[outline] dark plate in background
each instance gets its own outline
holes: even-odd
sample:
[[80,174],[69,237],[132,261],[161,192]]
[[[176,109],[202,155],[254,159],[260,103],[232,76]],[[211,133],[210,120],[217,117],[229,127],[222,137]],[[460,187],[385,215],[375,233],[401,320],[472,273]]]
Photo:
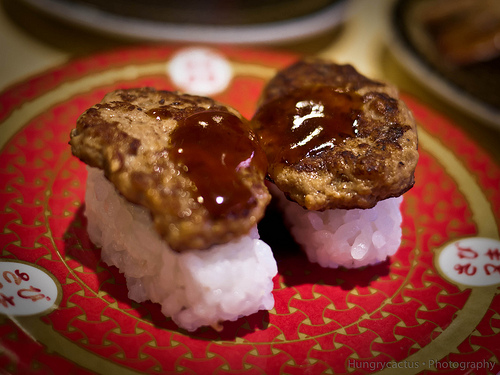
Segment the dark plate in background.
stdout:
[[[390,22],[391,40],[391,49],[401,63],[413,76],[448,102],[489,124],[500,129],[500,48],[497,54],[481,59],[466,56],[478,33],[470,27],[472,17],[480,12],[479,6],[484,6],[487,1],[478,1],[465,4],[466,0],[460,2],[464,8],[463,12],[458,10],[459,3],[451,0],[396,0],[393,5]],[[491,18],[497,17],[496,9],[483,8],[485,12],[492,15]],[[500,30],[500,12],[498,18],[498,24],[491,24],[491,28]],[[459,57],[456,51],[459,46],[463,55]],[[458,43],[450,41],[450,37],[457,38]],[[448,3],[456,8],[445,9]]]
[[175,1],[169,0],[124,1],[114,0],[105,1],[91,0],[22,0],[27,4],[43,12],[68,22],[87,28],[106,33],[139,40],[226,43],[262,43],[281,42],[307,38],[330,30],[337,26],[343,19],[345,0],[271,0],[206,1],[192,0]]

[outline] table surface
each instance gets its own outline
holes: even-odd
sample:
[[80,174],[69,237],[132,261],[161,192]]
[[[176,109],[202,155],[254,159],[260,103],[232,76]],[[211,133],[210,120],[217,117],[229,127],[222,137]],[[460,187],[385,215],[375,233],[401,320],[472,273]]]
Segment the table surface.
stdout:
[[[350,0],[347,5],[345,22],[339,27],[313,38],[284,44],[266,45],[265,48],[296,52],[306,55],[320,55],[327,56],[341,63],[352,63],[364,74],[394,83],[403,91],[410,93],[425,104],[447,116],[473,140],[479,144],[500,164],[500,133],[497,129],[469,116],[441,99],[412,77],[391,53],[390,45],[386,43],[386,19],[392,0]],[[0,0],[0,46],[3,54],[0,60],[0,91],[35,74],[40,73],[74,58],[113,48],[131,46],[140,42],[116,38],[79,28],[44,15],[18,1]]]

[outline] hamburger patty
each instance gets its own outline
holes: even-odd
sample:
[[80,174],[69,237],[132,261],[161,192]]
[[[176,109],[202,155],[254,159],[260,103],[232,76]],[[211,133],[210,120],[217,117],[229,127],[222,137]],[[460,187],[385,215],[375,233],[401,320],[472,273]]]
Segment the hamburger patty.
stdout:
[[279,72],[267,85],[262,94],[258,108],[252,120],[252,126],[259,138],[269,161],[268,176],[288,198],[311,210],[370,208],[380,200],[401,195],[414,185],[414,172],[418,158],[417,143],[417,128],[411,112],[399,98],[396,87],[369,79],[359,73],[350,65],[340,65],[320,59],[308,59],[297,63]]
[[248,233],[264,214],[270,196],[264,182],[267,160],[246,120],[236,111],[209,98],[147,88],[114,91],[106,95],[103,100],[83,113],[70,135],[70,143],[73,154],[90,166],[102,169],[106,177],[128,201],[145,207],[150,211],[154,225],[157,231],[173,250],[205,249],[215,244],[225,243]]

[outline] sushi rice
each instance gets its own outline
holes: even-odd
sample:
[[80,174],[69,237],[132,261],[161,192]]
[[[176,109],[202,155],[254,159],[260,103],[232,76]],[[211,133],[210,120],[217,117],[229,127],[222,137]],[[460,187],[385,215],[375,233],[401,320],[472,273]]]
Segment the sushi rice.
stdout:
[[273,195],[278,201],[278,205],[282,211],[285,222],[296,242],[300,245],[307,255],[309,261],[317,263],[323,267],[336,268],[341,266],[347,268],[355,268],[374,264],[384,261],[387,257],[395,254],[401,243],[402,231],[401,227],[402,217],[400,206],[403,200],[402,196],[379,201],[375,207],[368,209],[332,209],[319,212],[307,210],[296,203],[288,200],[282,192],[273,184],[268,184]]
[[172,251],[153,228],[152,220],[146,209],[125,200],[105,177],[101,170],[88,167],[85,214],[88,221],[88,233],[91,240],[96,246],[102,247],[102,260],[110,266],[116,266],[125,276],[130,298],[138,302],[149,300],[161,304],[162,313],[171,318],[179,326],[191,332],[202,326],[210,325],[217,329],[221,328],[220,322],[228,320],[233,321],[261,310],[271,310],[274,305],[272,278],[277,274],[277,266],[270,247],[259,239],[259,235],[256,226],[250,234],[226,244],[214,246],[207,250],[191,250],[179,253]]

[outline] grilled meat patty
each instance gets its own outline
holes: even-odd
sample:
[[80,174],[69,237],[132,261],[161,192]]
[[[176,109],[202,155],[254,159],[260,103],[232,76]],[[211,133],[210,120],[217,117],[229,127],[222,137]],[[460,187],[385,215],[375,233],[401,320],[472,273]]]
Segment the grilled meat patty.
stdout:
[[411,112],[399,98],[396,87],[369,79],[359,73],[350,65],[340,65],[321,59],[308,59],[297,63],[279,72],[265,87],[257,110],[252,120],[252,127],[257,134],[267,156],[269,164],[268,176],[288,198],[311,210],[366,208],[372,207],[380,200],[401,195],[414,185],[414,172],[418,158],[417,143],[417,128]]
[[105,175],[128,201],[145,207],[150,211],[154,225],[157,231],[173,250],[205,249],[215,244],[225,243],[247,233],[261,218],[270,199],[269,193],[264,183],[267,165],[267,160],[246,120],[235,110],[209,98],[147,88],[114,91],[106,95],[103,100],[83,113],[69,136],[72,153],[90,166],[102,169]]

